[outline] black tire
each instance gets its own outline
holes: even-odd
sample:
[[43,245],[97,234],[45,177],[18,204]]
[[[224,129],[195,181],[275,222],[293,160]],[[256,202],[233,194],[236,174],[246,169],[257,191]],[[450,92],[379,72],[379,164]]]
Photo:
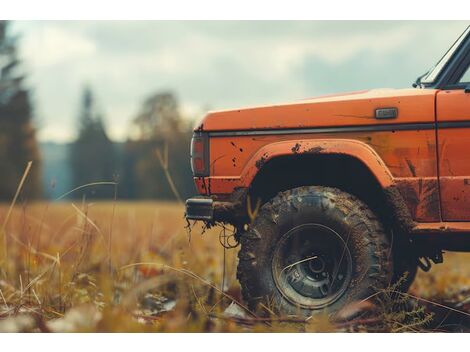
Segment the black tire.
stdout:
[[[336,312],[349,303],[361,300],[371,295],[378,289],[386,288],[390,283],[393,272],[393,258],[389,254],[389,241],[381,224],[372,211],[361,201],[354,196],[334,188],[318,186],[305,186],[282,192],[262,206],[255,220],[242,235],[240,239],[241,245],[237,275],[241,285],[243,298],[251,309],[260,313],[272,311],[277,314],[288,315],[293,314],[307,316],[320,311],[330,313]],[[315,241],[309,241],[315,237]]]

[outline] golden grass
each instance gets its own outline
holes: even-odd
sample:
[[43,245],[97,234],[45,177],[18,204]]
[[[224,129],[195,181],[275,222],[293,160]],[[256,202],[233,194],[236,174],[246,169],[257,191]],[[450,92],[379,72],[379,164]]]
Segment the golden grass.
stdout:
[[[236,276],[236,249],[224,249],[219,242],[220,227],[203,232],[201,226],[195,226],[189,236],[183,216],[184,210],[180,204],[168,202],[130,202],[119,201],[90,203],[52,202],[37,202],[29,204],[16,204],[4,229],[9,258],[1,258],[0,271],[0,328],[20,331],[199,331],[333,331],[334,327],[321,317],[312,319],[308,325],[298,324],[293,320],[234,319],[222,314],[232,301],[238,301],[248,317],[252,316],[242,304]],[[411,290],[413,295],[431,299],[447,295],[470,285],[470,254],[445,254],[445,264],[437,266],[428,274],[420,273]],[[8,214],[9,204],[2,204],[0,208],[0,225]],[[30,319],[16,320],[12,317],[26,317]],[[12,321],[11,325],[1,325],[6,321]]]
[[[191,236],[186,228],[183,206],[174,203],[156,202],[119,202],[92,202],[86,204],[62,202],[52,203],[40,202],[15,206],[5,229],[9,256],[6,263],[3,257],[0,267],[0,317],[5,318],[21,312],[30,313],[45,321],[61,317],[74,308],[90,305],[99,309],[101,317],[99,323],[81,327],[87,331],[225,331],[240,330],[239,326],[230,321],[208,318],[219,314],[234,300],[240,300],[238,286],[235,278],[236,262],[236,249],[223,249],[219,242],[220,229],[207,230],[203,235],[201,226],[194,226]],[[150,291],[154,296],[176,301],[175,309],[167,313],[149,312],[137,302]],[[0,224],[5,218],[9,205],[0,205]],[[226,289],[221,290],[222,280]]]

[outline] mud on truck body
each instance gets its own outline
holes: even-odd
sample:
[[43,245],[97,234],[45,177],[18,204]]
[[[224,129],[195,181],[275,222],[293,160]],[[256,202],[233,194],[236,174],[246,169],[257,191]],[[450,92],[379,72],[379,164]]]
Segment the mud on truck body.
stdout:
[[186,217],[191,220],[201,220],[209,224],[220,222],[232,224],[241,245],[237,276],[241,284],[243,297],[253,310],[263,305],[279,313],[310,314],[319,311],[336,312],[350,302],[361,300],[399,280],[399,290],[406,291],[413,281],[418,268],[428,271],[432,263],[442,262],[442,250],[470,251],[470,30],[469,26],[434,68],[419,78],[410,89],[379,89],[319,97],[294,103],[209,113],[195,129],[191,149],[191,164],[199,196],[186,200]]

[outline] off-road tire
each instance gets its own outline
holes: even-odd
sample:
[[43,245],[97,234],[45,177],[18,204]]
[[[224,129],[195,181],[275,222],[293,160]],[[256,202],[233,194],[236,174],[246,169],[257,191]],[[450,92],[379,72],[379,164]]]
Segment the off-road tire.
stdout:
[[[249,308],[261,314],[273,311],[277,314],[286,315],[293,314],[307,316],[320,311],[330,313],[336,312],[350,303],[359,301],[388,286],[393,276],[393,256],[387,255],[390,251],[390,243],[383,226],[375,215],[364,203],[354,196],[335,188],[316,186],[304,186],[279,193],[261,207],[254,221],[240,237],[241,247],[238,255],[239,259],[237,277],[241,285],[242,295]],[[318,224],[332,229],[343,239],[351,255],[352,269],[349,283],[344,293],[332,303],[322,308],[314,309],[296,304],[285,297],[278,287],[274,278],[272,261],[275,249],[283,236],[294,227],[304,224]]]

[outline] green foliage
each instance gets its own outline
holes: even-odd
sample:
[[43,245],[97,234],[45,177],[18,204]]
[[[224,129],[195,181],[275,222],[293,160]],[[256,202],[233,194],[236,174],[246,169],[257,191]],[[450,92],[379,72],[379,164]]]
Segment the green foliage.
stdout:
[[35,129],[32,122],[33,111],[29,92],[23,85],[24,77],[20,71],[20,62],[16,51],[17,39],[8,33],[8,22],[0,20],[0,169],[1,173],[0,200],[10,200],[14,194],[28,161],[33,161],[33,167],[22,194],[31,197],[36,197],[40,195],[39,151],[37,145]]

